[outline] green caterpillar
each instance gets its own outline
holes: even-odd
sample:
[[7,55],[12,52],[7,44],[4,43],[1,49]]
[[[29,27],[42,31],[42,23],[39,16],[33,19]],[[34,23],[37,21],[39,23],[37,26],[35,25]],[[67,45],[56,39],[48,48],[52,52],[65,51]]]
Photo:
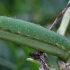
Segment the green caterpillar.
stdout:
[[34,38],[34,39],[43,41],[49,43],[53,45],[60,46],[66,48],[68,50],[70,50],[70,41],[66,40],[68,39],[63,36],[54,32],[42,27],[42,26],[37,25],[33,23],[28,22],[21,20],[8,17],[2,16],[0,16],[0,30],[11,32],[11,33],[15,33],[16,35],[16,33],[21,35],[24,36],[22,35],[29,37],[30,38]]

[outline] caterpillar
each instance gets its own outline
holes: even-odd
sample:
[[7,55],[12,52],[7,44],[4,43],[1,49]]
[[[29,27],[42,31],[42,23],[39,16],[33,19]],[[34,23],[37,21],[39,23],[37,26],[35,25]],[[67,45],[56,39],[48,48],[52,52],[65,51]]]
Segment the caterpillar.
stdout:
[[0,16],[0,30],[11,32],[11,33],[15,33],[16,35],[16,33],[21,35],[24,36],[22,35],[29,37],[30,38],[34,38],[34,39],[43,41],[49,43],[53,45],[60,46],[68,50],[69,52],[70,48],[70,41],[68,40],[67,39],[67,38],[53,31],[47,29],[39,25],[36,25],[36,24],[21,20],[8,17],[2,16]]

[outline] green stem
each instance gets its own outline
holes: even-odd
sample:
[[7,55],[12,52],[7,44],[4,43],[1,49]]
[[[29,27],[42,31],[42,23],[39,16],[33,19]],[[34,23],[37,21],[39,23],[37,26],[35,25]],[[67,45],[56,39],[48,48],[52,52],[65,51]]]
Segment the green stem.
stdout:
[[0,58],[0,65],[2,65],[10,69],[14,70],[17,66],[14,64],[2,58]]
[[[68,51],[63,50],[61,47],[55,46],[52,45],[41,41],[39,41],[35,39],[30,38],[25,36],[22,36],[15,34],[4,31],[0,30],[0,37],[1,39],[5,39],[13,42],[21,45],[25,45],[25,46],[33,48],[47,53],[54,55],[63,59],[63,60],[67,60],[69,55]],[[52,48],[52,49],[51,50],[51,48]],[[55,52],[55,50],[56,50],[56,51]]]

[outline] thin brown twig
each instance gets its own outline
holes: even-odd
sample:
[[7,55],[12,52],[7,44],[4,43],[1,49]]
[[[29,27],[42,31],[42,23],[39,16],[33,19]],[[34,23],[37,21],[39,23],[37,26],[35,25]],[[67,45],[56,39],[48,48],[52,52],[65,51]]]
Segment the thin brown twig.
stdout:
[[49,67],[46,63],[44,57],[44,53],[40,56],[41,66],[40,70],[48,70],[49,68]]
[[59,13],[59,14],[53,23],[49,29],[50,30],[52,30],[54,27],[58,22],[67,10],[70,6],[70,2],[64,9],[63,11]]

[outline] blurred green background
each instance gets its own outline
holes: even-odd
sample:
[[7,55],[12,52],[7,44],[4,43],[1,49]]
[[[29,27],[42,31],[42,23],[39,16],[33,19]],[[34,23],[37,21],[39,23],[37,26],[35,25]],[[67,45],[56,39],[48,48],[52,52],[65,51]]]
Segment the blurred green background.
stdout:
[[[27,21],[35,23],[44,27],[47,27],[48,28],[53,22],[59,13],[64,9],[67,4],[69,0],[0,0],[0,15],[3,16],[7,16],[15,18],[17,18]],[[0,40],[0,70],[38,70],[38,65],[35,64],[31,62],[28,62],[26,59],[30,57],[29,54],[29,52],[34,51],[36,51],[30,48],[24,47],[26,46],[21,46],[17,44],[12,43],[7,41]],[[50,55],[48,55],[50,62],[50,63],[54,65],[54,67],[57,67],[57,63],[56,62],[55,57],[54,57]],[[58,24],[54,30],[56,30],[58,28],[59,24]],[[69,33],[70,28],[68,28],[67,33]]]

